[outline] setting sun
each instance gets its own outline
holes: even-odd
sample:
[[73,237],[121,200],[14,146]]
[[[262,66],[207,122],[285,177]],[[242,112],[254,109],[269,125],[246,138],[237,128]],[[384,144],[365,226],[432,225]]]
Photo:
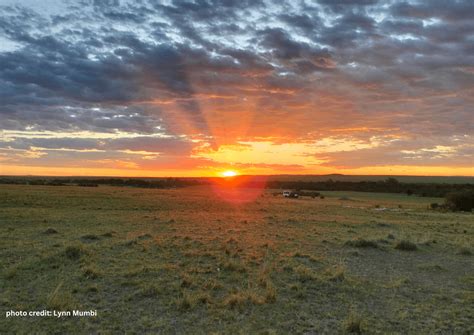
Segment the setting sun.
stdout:
[[239,173],[234,170],[227,170],[222,172],[221,171],[221,176],[224,177],[233,177],[239,175],[237,174]]

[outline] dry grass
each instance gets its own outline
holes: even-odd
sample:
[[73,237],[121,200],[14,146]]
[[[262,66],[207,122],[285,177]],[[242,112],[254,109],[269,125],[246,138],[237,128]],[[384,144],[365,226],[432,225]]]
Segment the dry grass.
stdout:
[[64,311],[73,309],[74,304],[73,299],[71,295],[64,287],[64,281],[61,281],[49,295],[47,298],[46,306],[47,305],[49,309],[53,310]]

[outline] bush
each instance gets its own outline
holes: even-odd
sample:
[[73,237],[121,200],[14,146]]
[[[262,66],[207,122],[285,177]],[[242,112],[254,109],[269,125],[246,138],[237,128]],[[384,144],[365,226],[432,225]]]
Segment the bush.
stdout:
[[431,203],[430,206],[431,209],[435,209],[439,208],[439,204],[437,203]]
[[65,249],[65,253],[66,257],[72,260],[77,260],[81,258],[81,256],[85,254],[85,250],[82,246],[78,245],[72,245],[74,246],[69,246]]
[[451,192],[446,195],[446,206],[450,209],[454,211],[466,211],[471,212],[474,207],[474,191],[470,190],[464,190],[466,191]]
[[49,228],[42,233],[46,234],[58,234],[58,231],[53,228]]
[[372,240],[358,239],[356,240],[351,240],[346,242],[345,244],[352,247],[363,248],[378,248],[378,243]]
[[406,240],[401,240],[403,241],[399,241],[395,246],[395,249],[406,251],[414,251],[418,249],[417,245],[411,242]]

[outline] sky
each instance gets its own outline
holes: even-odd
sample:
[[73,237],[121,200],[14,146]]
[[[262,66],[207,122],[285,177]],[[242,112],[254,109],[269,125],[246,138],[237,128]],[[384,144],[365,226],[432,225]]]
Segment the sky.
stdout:
[[307,174],[474,175],[474,0],[444,0],[408,1],[370,0],[267,1],[261,0],[156,1],[96,0],[92,1],[52,0],[0,0],[0,174],[42,175],[151,176],[215,176],[227,170],[234,170],[242,174]]

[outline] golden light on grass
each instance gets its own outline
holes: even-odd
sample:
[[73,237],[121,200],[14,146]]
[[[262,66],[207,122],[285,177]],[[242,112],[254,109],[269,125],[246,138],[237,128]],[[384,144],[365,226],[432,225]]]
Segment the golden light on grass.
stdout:
[[266,182],[266,178],[253,176],[241,175],[237,170],[226,170],[219,173],[220,178],[213,178],[212,181],[211,186],[215,194],[221,199],[227,202],[235,204],[240,204],[254,201],[264,193]]
[[237,171],[233,170],[227,170],[222,172],[219,174],[223,177],[234,177],[240,174]]

